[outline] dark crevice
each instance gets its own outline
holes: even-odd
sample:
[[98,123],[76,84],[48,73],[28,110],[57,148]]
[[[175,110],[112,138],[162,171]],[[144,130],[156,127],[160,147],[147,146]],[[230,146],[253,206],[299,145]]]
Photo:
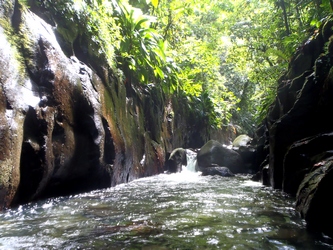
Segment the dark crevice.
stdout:
[[26,115],[24,126],[24,140],[22,146],[20,169],[20,182],[17,193],[14,198],[13,205],[18,204],[22,204],[26,203],[30,201],[34,195],[43,177],[44,169],[43,165],[45,158],[45,151],[42,146],[43,146],[45,142],[43,136],[46,131],[46,124],[43,124],[37,117],[34,109],[30,107]]
[[[56,122],[55,120],[54,127],[52,133],[52,137],[53,147],[57,147],[59,145],[63,145],[66,143],[66,139],[65,130],[60,124],[62,123],[62,117],[60,116],[58,117],[56,117]],[[59,170],[61,163],[62,165],[61,156],[62,152],[60,151],[55,151],[54,149],[54,173],[55,173]],[[56,152],[60,153],[60,155],[57,155]]]
[[11,104],[9,103],[7,99],[6,100],[6,109],[8,109],[12,110],[13,108]]
[[[75,150],[69,166],[65,166],[66,171],[62,173],[58,173],[57,177],[51,179],[44,193],[45,197],[74,194],[91,190],[98,187],[97,169],[100,167],[99,159],[100,155],[99,148],[94,142],[98,135],[98,131],[93,120],[93,110],[92,108],[83,97],[78,94],[74,98],[77,100],[74,112],[74,127],[73,127],[75,139]],[[56,121],[53,133],[53,137],[60,142],[64,139],[64,132],[62,127],[58,125]],[[56,165],[56,170],[60,167]]]
[[17,33],[19,30],[20,25],[22,21],[22,17],[21,10],[20,11],[21,6],[18,0],[15,0],[15,2],[13,14],[11,19],[13,28],[14,28]]
[[115,156],[115,149],[110,130],[109,126],[107,122],[103,117],[102,120],[105,133],[104,150],[104,162],[107,164],[114,164]]

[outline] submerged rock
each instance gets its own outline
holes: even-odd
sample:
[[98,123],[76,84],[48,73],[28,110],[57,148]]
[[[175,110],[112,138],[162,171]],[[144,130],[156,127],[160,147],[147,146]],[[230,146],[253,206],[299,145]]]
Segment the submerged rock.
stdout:
[[222,167],[215,164],[213,164],[207,167],[202,169],[202,174],[203,176],[212,175],[217,175],[225,177],[229,177],[236,176],[226,167]]

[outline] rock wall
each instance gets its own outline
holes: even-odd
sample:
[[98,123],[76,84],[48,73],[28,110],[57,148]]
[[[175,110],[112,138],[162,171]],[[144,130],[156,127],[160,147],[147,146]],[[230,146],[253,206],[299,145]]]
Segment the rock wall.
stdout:
[[261,165],[262,181],[266,184],[295,196],[297,201],[297,209],[307,221],[310,228],[332,235],[333,227],[332,205],[327,201],[330,191],[333,187],[333,180],[329,181],[330,177],[329,172],[333,146],[332,142],[333,120],[330,116],[333,108],[333,52],[332,33],[333,21],[329,17],[319,29],[299,48],[290,62],[288,72],[279,81],[277,96],[264,122],[258,130],[256,139],[258,156],[258,161]]
[[203,135],[194,142],[191,135],[199,133],[190,128],[190,121],[186,120],[186,104],[176,98],[167,98],[160,88],[153,85],[145,86],[126,86],[122,80],[118,79],[105,61],[93,54],[85,53],[87,37],[83,37],[74,44],[74,55],[68,55],[68,48],[64,39],[60,37],[56,26],[48,19],[43,20],[41,12],[32,6],[29,11],[12,0],[0,0],[0,187],[0,209],[47,197],[72,194],[112,186],[142,177],[162,173],[167,155],[176,147],[200,147],[206,139]]

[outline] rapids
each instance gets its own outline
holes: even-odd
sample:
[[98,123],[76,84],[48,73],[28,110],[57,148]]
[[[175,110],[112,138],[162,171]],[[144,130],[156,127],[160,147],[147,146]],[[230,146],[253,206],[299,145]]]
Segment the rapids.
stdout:
[[110,188],[72,196],[55,198],[32,203],[8,210],[0,213],[0,249],[160,249],[298,249],[332,249],[332,244],[331,240],[321,235],[312,234],[306,230],[306,225],[294,209],[293,199],[279,191],[263,186],[258,183],[250,181],[248,176],[225,177],[213,176],[200,176],[200,173],[189,171],[185,168],[182,173],[172,174],[161,174],[156,176],[144,178]]

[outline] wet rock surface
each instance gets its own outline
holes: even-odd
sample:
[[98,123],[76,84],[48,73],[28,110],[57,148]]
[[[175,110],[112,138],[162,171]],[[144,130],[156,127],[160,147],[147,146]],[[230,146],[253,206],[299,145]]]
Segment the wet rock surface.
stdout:
[[[198,137],[195,141],[191,134],[199,134],[193,130],[189,131],[189,122],[185,119],[186,105],[182,100],[166,98],[160,87],[155,85],[126,87],[123,82],[108,65],[105,59],[90,53],[83,53],[91,37],[83,33],[74,41],[67,41],[59,30],[66,20],[64,19],[56,25],[53,20],[34,5],[29,10],[22,8],[17,1],[1,1],[0,17],[4,26],[0,26],[0,209],[47,197],[72,194],[112,186],[146,176],[154,175],[163,172],[166,159],[173,149],[182,146],[191,147],[200,143],[205,139]],[[69,50],[69,43],[74,47]]]
[[169,158],[166,162],[165,164],[166,166],[166,170],[170,173],[182,172],[182,166],[185,165],[186,167],[187,163],[187,153],[186,149],[180,148],[175,148],[171,153]]
[[225,177],[229,177],[236,176],[226,167],[219,166],[215,164],[213,164],[205,168],[201,169],[202,170],[202,174],[203,176],[212,175],[216,175]]
[[330,172],[330,165],[333,147],[332,141],[333,121],[329,115],[333,107],[333,101],[332,97],[333,87],[332,58],[333,60],[332,42],[330,38],[333,34],[332,29],[332,20],[327,19],[317,32],[297,50],[290,62],[288,71],[279,81],[278,90],[276,99],[272,104],[269,112],[258,131],[252,143],[256,148],[256,164],[260,169],[262,182],[275,188],[280,189],[296,197],[298,209],[307,222],[308,227],[319,231],[323,231],[332,236],[332,219],[329,202],[329,191],[332,187],[332,178]]
[[333,204],[330,198],[331,194],[331,190],[333,178],[333,158],[331,157],[315,164],[314,168],[311,172],[306,175],[299,187],[297,194],[296,208],[301,214],[303,218],[307,221],[307,225],[309,229],[318,231],[322,232],[327,235],[332,236],[333,234],[333,230],[332,226],[333,220],[333,213],[332,215]]
[[209,167],[213,164],[217,164],[219,166],[227,167],[231,172],[236,173],[246,173],[246,169],[244,168],[244,164],[242,159],[240,155],[235,151],[227,148],[217,141],[213,140],[209,140],[205,145],[201,147],[197,155],[197,162],[199,171],[204,171],[202,170]]

